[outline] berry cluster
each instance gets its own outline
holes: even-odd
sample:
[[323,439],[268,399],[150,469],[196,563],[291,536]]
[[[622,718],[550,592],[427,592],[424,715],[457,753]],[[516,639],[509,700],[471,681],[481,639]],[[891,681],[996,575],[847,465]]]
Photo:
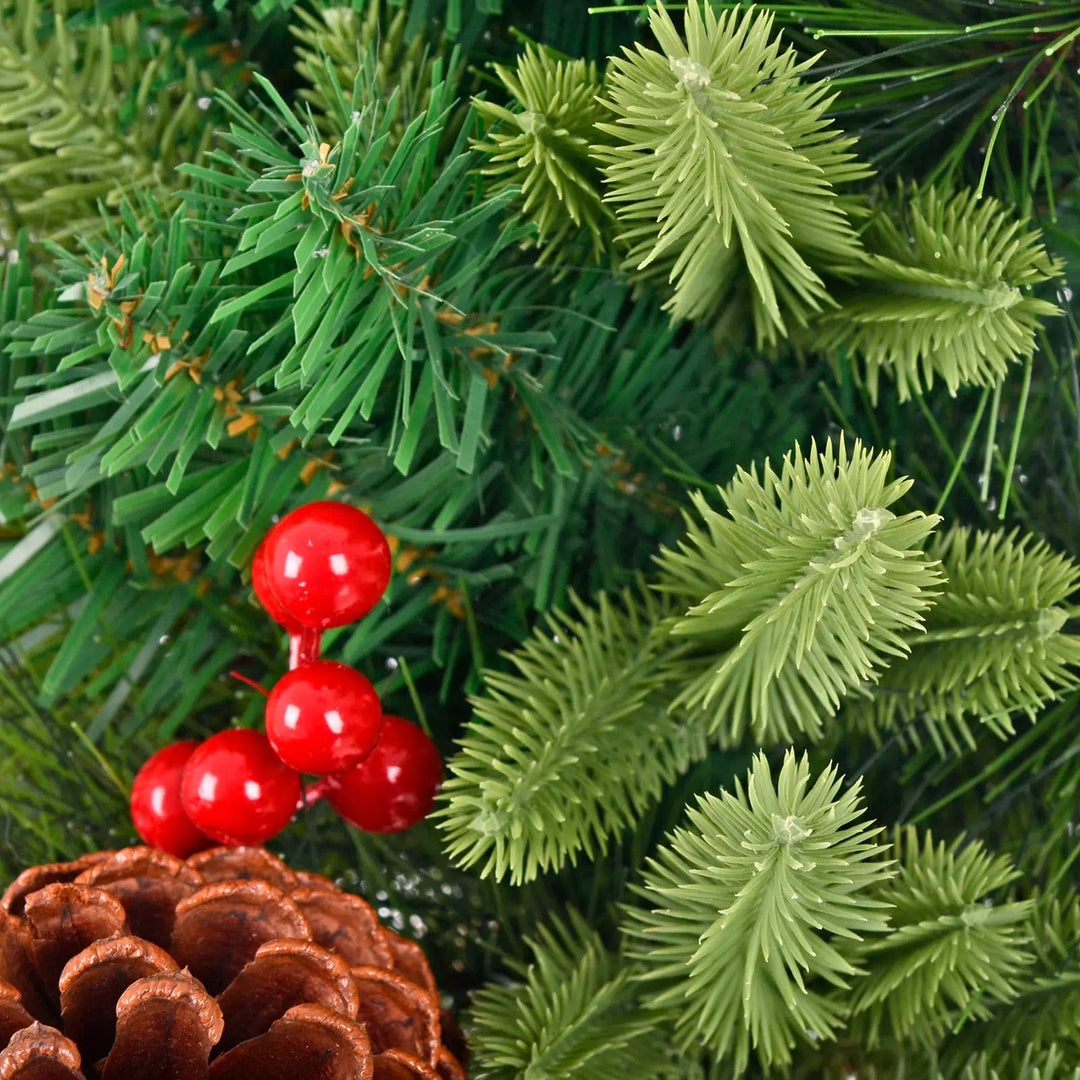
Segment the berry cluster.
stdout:
[[[360,619],[374,608],[390,581],[391,555],[385,536],[365,513],[343,504],[325,501],[308,504],[287,515],[269,531],[255,554],[251,573],[256,595],[269,615],[289,631],[290,669],[266,696],[265,733],[246,729],[226,729],[199,743],[193,740],[171,744],[151,757],[136,776],[131,793],[131,813],[136,830],[147,843],[182,858],[213,843],[262,844],[282,830],[302,806],[323,796],[346,821],[369,832],[396,832],[416,824],[430,810],[441,776],[442,762],[434,743],[419,727],[400,717],[384,714],[375,688],[362,674],[347,665],[319,658],[321,631]],[[301,773],[314,774],[322,779],[303,792]]]

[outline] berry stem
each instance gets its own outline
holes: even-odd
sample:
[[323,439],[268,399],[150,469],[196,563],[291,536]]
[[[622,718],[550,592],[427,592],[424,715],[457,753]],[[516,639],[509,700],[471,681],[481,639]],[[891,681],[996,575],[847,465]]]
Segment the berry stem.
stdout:
[[298,633],[290,633],[290,644],[289,667],[292,670],[304,664],[310,663],[319,659],[321,650],[321,631],[305,627]]
[[328,787],[326,777],[304,788],[298,810],[304,807],[313,805],[327,795]]
[[230,676],[242,682],[256,690],[265,697],[269,697],[269,691],[252,679],[234,670],[229,672]]

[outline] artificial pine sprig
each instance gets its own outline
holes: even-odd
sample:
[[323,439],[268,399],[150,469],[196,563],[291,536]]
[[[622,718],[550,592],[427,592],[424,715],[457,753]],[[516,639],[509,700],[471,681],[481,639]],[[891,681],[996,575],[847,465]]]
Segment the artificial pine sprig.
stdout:
[[1029,919],[1033,901],[994,902],[994,896],[1018,876],[1006,857],[989,855],[980,843],[935,844],[929,832],[921,838],[911,826],[898,833],[895,846],[899,874],[873,891],[876,899],[890,908],[890,933],[867,944],[860,957],[869,973],[854,986],[853,1016],[863,1022],[871,1046],[883,1032],[899,1039],[934,1041],[967,1019],[986,1019],[992,1006],[1015,998],[1018,978],[1031,961]]
[[405,8],[388,8],[382,0],[368,0],[366,8],[337,6],[293,7],[290,31],[297,42],[295,70],[305,83],[297,95],[309,105],[321,132],[333,139],[339,138],[349,123],[353,109],[350,91],[366,68],[372,90],[384,99],[396,92],[398,105],[392,129],[397,140],[410,122],[428,108],[432,90],[439,80],[433,78],[432,65],[441,58],[425,33],[406,35],[408,14]]
[[880,199],[860,236],[867,254],[850,273],[850,281],[832,289],[840,307],[821,314],[818,344],[828,350],[842,349],[857,356],[865,364],[866,386],[876,402],[882,372],[893,379],[900,402],[929,390],[939,378],[953,395],[963,385],[991,386],[1002,381],[1012,363],[1032,355],[1041,320],[1060,313],[1056,305],[1031,295],[1031,288],[1059,276],[1062,265],[1047,254],[1040,234],[995,198],[979,199],[971,189],[951,193],[935,187],[899,184],[894,194]]
[[967,530],[955,529],[943,543],[931,542],[937,516],[892,509],[912,485],[906,478],[890,479],[891,457],[841,440],[787,455],[778,469],[742,471],[720,493],[723,511],[698,493],[684,540],[660,553],[654,589],[665,602],[625,594],[621,610],[607,599],[562,616],[511,657],[517,674],[489,673],[489,692],[473,699],[475,711],[457,756],[451,759],[441,818],[453,859],[519,883],[601,848],[618,829],[639,819],[670,781],[706,754],[709,743],[775,745],[799,736],[816,742],[835,729],[839,713],[856,731],[890,731],[919,719],[941,745],[957,750],[972,715],[1005,732],[1014,712],[1029,714],[1077,682],[1080,646],[1063,628],[1078,568],[1037,541],[989,534],[969,545]]
[[600,169],[590,155],[590,145],[599,139],[596,125],[604,113],[596,100],[602,85],[595,65],[581,60],[559,60],[546,49],[530,44],[519,58],[515,71],[495,64],[495,72],[519,108],[513,111],[481,98],[474,99],[474,107],[481,117],[499,125],[472,144],[490,157],[482,172],[495,180],[490,189],[495,194],[509,187],[520,188],[523,212],[537,224],[540,262],[566,257],[584,235],[592,258],[597,259],[610,247],[613,224],[612,211],[602,202]]
[[773,342],[829,304],[820,267],[851,264],[859,250],[854,232],[837,199],[835,187],[869,175],[849,151],[853,141],[835,134],[826,113],[832,101],[827,84],[801,81],[813,61],[800,63],[772,32],[772,15],[761,11],[729,11],[717,16],[710,5],[691,0],[685,13],[685,42],[662,4],[650,11],[650,24],[661,52],[639,45],[610,60],[602,102],[615,119],[597,125],[606,138],[593,149],[603,166],[608,189],[604,200],[616,208],[629,250],[626,267],[671,281],[675,291],[668,306],[676,317],[713,320],[732,299],[749,293],[749,312],[759,342]]
[[197,158],[210,141],[206,113],[212,102],[214,76],[224,81],[221,71],[202,70],[169,31],[151,36],[134,11],[99,20],[73,18],[66,3],[43,5],[36,0],[18,0],[0,13],[0,188],[4,196],[0,203],[10,240],[21,227],[30,230],[34,240],[71,240],[101,232],[104,222],[95,205],[101,199],[115,206],[124,191],[143,189],[167,198],[179,186],[176,165]]
[[876,681],[888,664],[909,652],[908,635],[919,630],[941,582],[941,569],[921,548],[939,519],[916,510],[902,515],[890,509],[911,487],[910,479],[890,479],[891,455],[873,453],[856,441],[849,451],[844,439],[784,457],[779,473],[767,462],[762,473],[740,470],[728,486],[719,491],[725,511],[716,510],[700,492],[693,500],[701,520],[687,519],[688,532],[677,548],[660,553],[658,588],[687,604],[686,614],[672,625],[672,634],[711,651],[716,658],[698,678],[683,688],[677,700],[688,708],[706,707],[713,715],[712,729],[725,743],[737,743],[748,730],[759,744],[789,740],[797,730],[817,739],[844,697]]
[[[984,1052],[976,1055],[963,1065],[957,1080],[1080,1080],[1080,1065],[1074,1066],[1069,1065],[1066,1056],[1057,1045],[1052,1045],[1046,1050],[1041,1052],[1031,1047],[1026,1049],[1019,1064],[1007,1058],[1001,1062]],[[931,1080],[952,1080],[958,1075],[955,1071],[935,1069]],[[1010,1029],[1014,1038],[1027,1034],[1026,1029]]]
[[947,582],[926,619],[925,632],[907,635],[910,657],[889,670],[867,698],[852,699],[848,715],[855,724],[879,732],[899,730],[916,743],[923,729],[943,753],[976,744],[971,724],[982,724],[1001,737],[1013,733],[1012,716],[1021,712],[1033,721],[1042,707],[1062,696],[1080,683],[1080,636],[1066,630],[1080,582],[1080,565],[1033,536],[955,527],[929,544],[928,555],[940,560]]
[[[1080,1061],[1080,899],[1070,887],[1061,894],[1037,894],[1028,912],[1027,926],[1020,932],[1030,939],[1029,949],[1032,962],[1011,982],[1016,994],[985,1018],[966,1022],[957,1035],[944,1045],[941,1055],[954,1071],[980,1050],[1001,1070],[1001,1080],[1022,1068],[1024,1052],[1054,1057],[1062,1050],[1069,1061]],[[1017,1041],[1017,1032],[1023,1032],[1023,1042]]]
[[508,985],[483,987],[472,999],[469,1019],[470,1043],[474,1054],[484,1062],[484,1075],[493,1080],[513,1080],[526,1075],[532,1080],[575,1080],[632,1075],[638,1080],[647,1080],[661,1070],[670,1055],[664,1039],[658,1037],[656,1013],[641,1006],[631,963],[605,948],[598,934],[571,909],[569,925],[557,920],[541,928],[532,942],[533,962],[515,969],[518,980]]
[[766,757],[758,755],[745,787],[737,780],[734,792],[702,796],[688,815],[688,827],[677,829],[649,866],[641,895],[646,906],[629,910],[624,929],[629,939],[628,952],[642,961],[641,978],[653,1006],[676,1013],[676,1036],[683,1049],[702,1044],[719,1056],[733,1055],[737,1072],[746,1068],[752,1046],[766,1063],[789,1064],[794,1046],[811,1033],[819,1040],[840,1029],[845,1008],[829,994],[829,988],[846,988],[857,971],[854,947],[866,936],[885,930],[887,903],[869,894],[893,873],[876,838],[880,830],[863,817],[858,782],[841,793],[841,780],[830,766],[811,784],[808,760],[787,752],[775,784]]
[[674,685],[671,651],[661,625],[672,609],[647,593],[627,593],[617,600],[601,595],[593,608],[576,601],[576,615],[556,613],[511,658],[517,673],[488,672],[486,694],[473,700],[475,712],[443,788],[446,805],[436,815],[446,833],[448,852],[463,866],[479,866],[481,874],[522,883],[583,854],[592,856],[612,833],[636,820],[670,782],[707,751],[704,727],[667,712]]

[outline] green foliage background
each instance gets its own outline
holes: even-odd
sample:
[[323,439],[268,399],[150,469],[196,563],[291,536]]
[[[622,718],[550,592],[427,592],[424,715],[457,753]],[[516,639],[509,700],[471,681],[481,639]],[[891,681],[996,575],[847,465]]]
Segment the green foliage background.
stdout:
[[1080,1067],[1076,841],[1079,531],[1080,5],[1048,1],[673,7],[453,0],[160,3],[14,0],[0,8],[0,744],[0,872],[132,839],[125,794],[140,761],[165,741],[259,721],[259,699],[227,676],[234,669],[269,686],[285,668],[284,642],[251,597],[249,557],[276,514],[325,495],[364,505],[393,537],[397,569],[384,605],[360,624],[326,634],[323,650],[372,676],[388,709],[421,719],[449,760],[444,796],[431,820],[396,838],[365,837],[316,807],[273,844],[295,863],[338,875],[426,945],[446,993],[467,1013],[478,1077],[798,1077],[1070,1078]]

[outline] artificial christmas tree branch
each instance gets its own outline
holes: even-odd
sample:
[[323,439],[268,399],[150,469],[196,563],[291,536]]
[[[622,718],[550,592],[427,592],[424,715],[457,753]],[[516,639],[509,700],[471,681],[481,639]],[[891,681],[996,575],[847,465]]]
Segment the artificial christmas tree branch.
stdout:
[[[655,587],[672,606],[666,619],[655,601],[625,598],[629,614],[619,619],[607,601],[553,624],[553,639],[541,633],[515,657],[516,677],[493,674],[451,768],[442,823],[454,858],[498,877],[525,882],[606,840],[655,800],[662,785],[705,755],[709,738],[727,746],[786,743],[796,733],[817,742],[847,723],[887,732],[920,718],[943,751],[958,744],[942,731],[974,714],[1001,737],[1009,733],[1012,714],[1036,711],[1074,687],[1080,656],[1060,605],[1076,591],[1076,564],[1037,546],[1031,552],[1001,536],[982,538],[968,556],[963,531],[923,551],[937,520],[918,511],[900,515],[889,509],[911,486],[906,479],[889,480],[890,457],[840,443],[785,457],[780,469],[740,474],[720,493],[726,514],[696,498],[701,523],[689,517],[687,539],[661,554]],[[957,592],[942,588],[942,561]],[[558,807],[560,827],[548,824]]]

